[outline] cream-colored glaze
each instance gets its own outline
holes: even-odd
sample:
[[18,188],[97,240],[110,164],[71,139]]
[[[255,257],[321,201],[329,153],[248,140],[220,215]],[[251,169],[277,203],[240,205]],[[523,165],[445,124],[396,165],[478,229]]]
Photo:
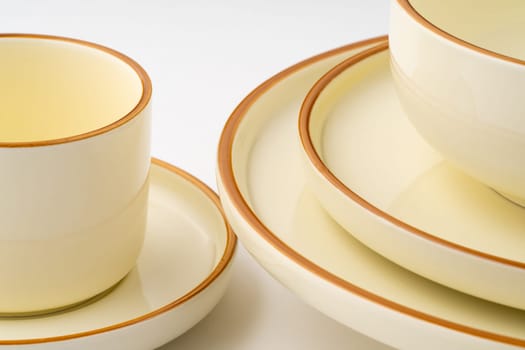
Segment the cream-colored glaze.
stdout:
[[148,218],[147,231],[143,248],[136,266],[122,282],[109,294],[96,302],[81,306],[75,309],[45,316],[14,319],[0,319],[0,347],[23,349],[135,349],[139,350],[156,348],[185,332],[205,316],[217,303],[225,291],[229,280],[230,270],[237,239],[229,229],[222,214],[217,197],[211,190],[190,175],[155,159],[151,168]]
[[373,44],[369,42],[341,50],[330,52],[293,67],[263,84],[245,99],[232,115],[225,127],[219,146],[218,184],[223,205],[230,222],[243,244],[267,271],[306,302],[336,320],[386,344],[402,349],[513,349],[525,346],[525,312],[477,299],[444,287],[401,268],[362,245],[332,220],[305,186],[306,181],[297,133],[297,117],[301,103],[310,86],[336,63]]
[[525,22],[522,17],[525,12],[525,3],[520,0],[500,0],[496,2],[492,0],[459,1],[451,0],[433,1],[421,0],[408,0],[412,7],[425,19],[439,29],[459,39],[484,49],[519,59],[525,60],[525,44],[522,38],[525,32]]
[[458,171],[430,148],[409,123],[399,103],[389,68],[389,51],[385,49],[356,62],[347,61],[340,66],[340,71],[329,83],[325,78],[317,84],[323,90],[316,99],[307,98],[312,107],[311,112],[301,114],[301,125],[306,125],[309,117],[309,128],[301,129],[303,141],[312,146],[316,153],[310,152],[306,157],[312,188],[328,212],[345,228],[359,240],[386,257],[412,271],[453,288],[489,300],[525,310],[525,210],[500,196],[496,192]]
[[525,89],[525,46],[521,38],[525,30],[522,18],[524,2],[507,0],[499,3],[484,1],[473,3],[447,1],[443,2],[392,0],[389,38],[390,42],[392,67],[399,97],[408,116],[418,131],[431,145],[462,170],[501,193],[507,194],[517,202],[522,202],[525,197],[525,163],[522,156],[525,149],[525,122],[523,116],[525,111],[522,93]]
[[[122,78],[107,86],[132,84],[133,88],[123,89],[110,96],[131,95],[132,105],[124,99],[126,109],[111,117],[119,119],[102,130],[91,130],[91,134],[69,135],[74,139],[38,140],[22,143],[5,143],[0,138],[0,192],[2,196],[0,207],[0,286],[0,314],[34,312],[65,306],[84,300],[104,291],[124,277],[133,267],[142,245],[146,220],[148,176],[150,161],[150,141],[151,117],[149,101],[152,87],[146,74],[138,65],[114,52],[88,43],[82,43],[61,38],[30,36],[13,38],[0,36],[0,53],[3,41],[20,43],[25,48],[38,47],[39,55],[47,50],[56,55],[56,45],[63,57],[69,54],[82,64],[99,56],[101,62],[112,62],[109,67],[118,68],[124,72],[111,75],[112,79]],[[135,82],[142,82],[138,101]],[[90,93],[84,86],[76,93]],[[98,83],[98,76],[92,71],[91,78]],[[101,99],[100,109],[107,105]],[[68,90],[74,91],[77,86],[70,86]],[[115,109],[109,109],[108,113],[116,113]],[[38,65],[36,57],[31,63]],[[74,132],[70,128],[61,131]],[[48,89],[54,89],[50,82]]]
[[129,65],[123,61],[98,49],[69,42],[50,39],[32,39],[16,37],[9,37],[0,39],[0,138],[0,142],[25,142],[54,139],[85,133],[108,125],[127,115],[138,103],[142,94],[141,80]]

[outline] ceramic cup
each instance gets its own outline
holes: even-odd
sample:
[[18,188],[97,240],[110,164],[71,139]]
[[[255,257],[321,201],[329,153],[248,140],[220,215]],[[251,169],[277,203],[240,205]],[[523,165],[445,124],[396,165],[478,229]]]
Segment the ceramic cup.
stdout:
[[510,199],[520,204],[525,205],[525,48],[523,18],[525,11],[525,2],[520,0],[482,1],[464,1],[392,0],[390,30],[391,66],[399,97],[408,117],[421,135],[436,149],[455,165]]
[[84,301],[106,291],[122,279],[134,265],[143,243],[146,219],[150,154],[150,109],[151,83],[145,71],[131,59],[108,48],[79,40],[41,35],[0,34],[0,167],[0,315],[45,312]]

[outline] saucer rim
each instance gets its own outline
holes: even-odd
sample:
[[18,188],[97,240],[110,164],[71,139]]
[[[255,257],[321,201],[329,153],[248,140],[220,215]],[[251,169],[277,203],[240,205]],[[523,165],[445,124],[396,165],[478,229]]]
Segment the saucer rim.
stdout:
[[299,115],[298,127],[301,143],[308,160],[322,176],[324,179],[329,181],[331,185],[335,186],[341,193],[369,212],[386,220],[390,223],[410,233],[459,252],[469,254],[482,259],[521,269],[525,269],[525,261],[514,260],[485,252],[441,238],[421,229],[417,228],[389,214],[385,211],[377,207],[345,185],[329,168],[322,159],[312,141],[309,124],[310,124],[312,110],[315,105],[317,100],[320,95],[330,83],[330,82],[355,65],[389,49],[388,41],[375,47],[366,50],[340,63],[318,80],[308,93],[303,102]]
[[280,82],[286,79],[293,74],[307,68],[313,64],[341,53],[373,44],[379,44],[387,40],[387,36],[383,35],[336,48],[309,58],[287,68],[266,80],[249,93],[237,106],[231,114],[224,127],[220,138],[218,152],[218,175],[225,197],[228,203],[251,229],[277,252],[288,258],[291,262],[326,282],[372,303],[396,312],[402,315],[421,320],[435,326],[440,326],[459,333],[507,345],[525,347],[525,340],[467,326],[428,314],[390,300],[362,288],[326,270],[298,252],[283,241],[268,228],[255,213],[244,197],[238,185],[233,166],[233,150],[237,132],[245,117],[247,112],[258,99]]
[[151,164],[166,170],[188,182],[190,186],[194,186],[199,190],[213,203],[214,207],[218,212],[223,222],[226,233],[226,242],[225,247],[217,264],[206,277],[192,289],[173,301],[140,316],[121,322],[111,325],[86,331],[57,336],[22,339],[0,340],[0,345],[24,345],[48,343],[71,340],[102,334],[138,324],[169,312],[191,300],[209,287],[214,281],[218,279],[231,263],[237,247],[237,238],[230,226],[227,220],[218,196],[209,186],[188,172],[178,167],[157,158],[151,156]]

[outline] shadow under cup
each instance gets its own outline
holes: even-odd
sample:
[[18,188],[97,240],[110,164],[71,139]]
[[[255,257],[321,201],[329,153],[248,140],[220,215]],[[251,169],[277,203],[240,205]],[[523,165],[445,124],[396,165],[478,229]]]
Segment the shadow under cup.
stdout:
[[106,291],[120,281],[133,267],[142,247],[146,223],[150,158],[150,114],[151,82],[145,71],[133,60],[109,48],[74,39],[40,35],[18,34],[0,35],[0,186],[2,197],[0,204],[0,316],[42,313],[79,303]]

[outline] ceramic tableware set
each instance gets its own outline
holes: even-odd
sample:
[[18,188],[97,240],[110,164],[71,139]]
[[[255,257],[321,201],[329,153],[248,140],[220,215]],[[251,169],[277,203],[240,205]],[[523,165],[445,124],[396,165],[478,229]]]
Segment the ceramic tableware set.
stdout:
[[376,38],[339,48],[306,60],[275,75],[248,95],[232,114],[223,131],[219,147],[218,184],[225,213],[240,240],[264,268],[307,303],[341,323],[393,347],[403,349],[513,349],[525,347],[525,132],[525,47],[521,38],[525,5],[522,1],[456,1],[392,0],[389,37]]
[[134,60],[109,48],[78,40],[51,36],[11,34],[0,35],[0,160],[3,164],[0,251],[0,346],[54,349],[112,349],[116,343],[127,349],[157,348],[190,328],[210,311],[225,291],[237,240],[225,219],[260,265],[305,302],[343,324],[391,346],[402,349],[525,349],[525,157],[525,98],[525,48],[520,32],[525,5],[521,0],[487,1],[464,1],[392,0],[389,37],[378,37],[341,47],[302,61],[262,83],[239,104],[226,123],[219,143],[217,179],[220,200],[208,187],[184,171],[150,156],[151,83],[145,71]]

